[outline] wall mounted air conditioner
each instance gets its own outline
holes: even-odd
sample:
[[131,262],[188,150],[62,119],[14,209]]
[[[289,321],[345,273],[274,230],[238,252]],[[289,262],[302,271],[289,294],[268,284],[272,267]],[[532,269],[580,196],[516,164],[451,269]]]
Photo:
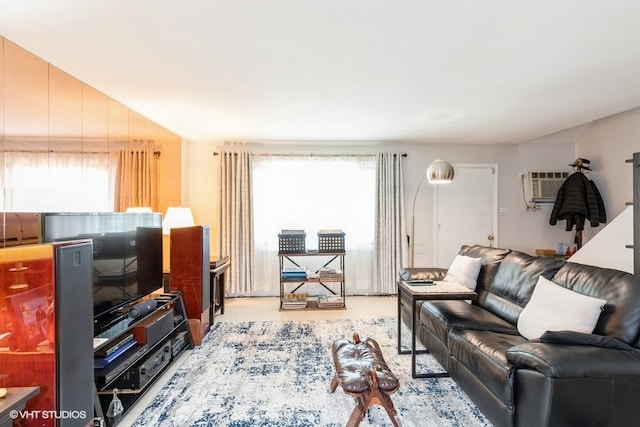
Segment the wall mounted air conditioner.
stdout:
[[535,170],[533,171],[526,171],[525,180],[525,197],[527,201],[541,203],[551,203],[555,202],[559,189],[573,171],[545,170]]

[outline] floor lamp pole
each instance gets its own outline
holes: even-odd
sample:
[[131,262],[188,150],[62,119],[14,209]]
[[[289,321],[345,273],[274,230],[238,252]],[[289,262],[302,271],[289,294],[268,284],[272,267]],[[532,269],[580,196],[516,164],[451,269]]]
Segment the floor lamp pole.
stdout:
[[412,210],[412,225],[410,245],[410,250],[411,254],[410,261],[410,267],[414,267],[415,249],[415,208],[418,192],[424,179],[428,179],[430,183],[435,184],[448,183],[453,181],[455,173],[452,165],[448,162],[441,159],[437,159],[426,168],[420,176],[413,199]]
[[412,209],[412,222],[411,226],[410,249],[410,267],[414,268],[415,248],[415,208],[417,196],[422,183],[423,179],[426,175],[428,168],[428,166],[422,173],[417,184],[415,193],[413,198]]

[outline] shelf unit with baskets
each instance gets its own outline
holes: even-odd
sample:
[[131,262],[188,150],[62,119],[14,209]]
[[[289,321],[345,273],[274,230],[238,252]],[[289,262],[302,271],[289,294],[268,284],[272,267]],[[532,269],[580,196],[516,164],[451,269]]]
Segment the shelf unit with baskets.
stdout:
[[[345,256],[344,232],[334,231],[328,233],[318,232],[318,250],[306,250],[306,233],[302,230],[284,230],[279,235],[279,253],[280,310],[301,309],[346,309],[345,278],[344,274]],[[323,293],[309,296],[303,292],[309,284],[317,284]],[[320,266],[310,271],[307,266],[315,261]]]

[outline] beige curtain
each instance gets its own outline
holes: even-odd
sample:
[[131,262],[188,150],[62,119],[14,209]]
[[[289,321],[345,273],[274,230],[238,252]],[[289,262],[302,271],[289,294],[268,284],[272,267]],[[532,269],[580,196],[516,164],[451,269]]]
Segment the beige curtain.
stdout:
[[406,225],[404,203],[403,163],[402,155],[394,153],[377,153],[376,189],[376,209],[374,247],[375,256],[374,261],[374,289],[376,293],[389,294],[395,294],[397,273],[400,268],[407,265],[408,257],[408,245],[406,239]]
[[158,190],[157,161],[152,150],[120,150],[118,154],[115,188],[114,207],[114,212],[124,212],[129,207],[151,207],[154,212],[158,212]]
[[230,263],[228,291],[230,295],[245,295],[251,293],[254,287],[253,273],[254,259],[254,239],[252,189],[252,176],[251,155],[246,152],[222,152],[220,170],[221,201],[220,230],[220,254],[230,255]]

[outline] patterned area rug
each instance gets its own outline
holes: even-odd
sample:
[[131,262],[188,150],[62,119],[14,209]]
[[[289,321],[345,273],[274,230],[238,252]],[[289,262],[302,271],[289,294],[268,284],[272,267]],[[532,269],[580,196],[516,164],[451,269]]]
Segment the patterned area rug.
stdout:
[[[387,363],[402,383],[400,389],[391,396],[402,426],[490,426],[489,422],[454,382],[450,378],[428,379],[411,379],[411,355],[397,355],[397,325],[395,319],[384,318],[374,320],[282,321],[229,323],[223,322],[216,323],[201,345],[194,350],[134,423],[134,427],[159,426],[329,426],[341,427],[345,425],[354,407],[354,398],[344,394],[339,387],[334,394],[329,392],[329,385],[334,373],[330,347],[337,338],[351,338],[355,330],[363,337],[370,336],[379,343]],[[377,406],[372,406],[360,426],[385,426],[392,425],[385,411]],[[440,365],[429,355],[419,355],[419,370],[442,371]],[[403,334],[403,343],[411,343],[406,330]]]

